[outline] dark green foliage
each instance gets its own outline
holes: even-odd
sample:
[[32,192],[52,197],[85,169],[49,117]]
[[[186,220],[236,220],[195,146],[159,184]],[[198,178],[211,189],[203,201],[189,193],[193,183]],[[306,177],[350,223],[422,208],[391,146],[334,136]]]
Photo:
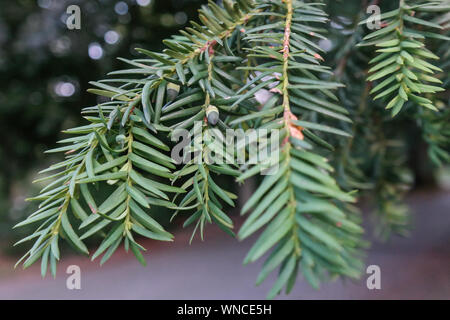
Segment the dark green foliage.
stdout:
[[[404,104],[409,101],[431,110],[438,111],[431,100],[424,97],[427,93],[434,93],[444,91],[439,85],[443,82],[432,75],[436,72],[443,72],[440,68],[428,62],[429,59],[440,60],[437,56],[427,49],[424,42],[426,38],[435,38],[447,41],[448,37],[434,32],[435,29],[441,30],[444,28],[440,25],[417,17],[417,14],[437,6],[440,2],[433,2],[420,5],[408,4],[408,1],[400,1],[399,8],[382,14],[384,27],[369,34],[360,45],[376,45],[378,55],[369,62],[373,65],[369,71],[371,75],[367,78],[368,81],[381,80],[371,91],[371,95],[376,93],[374,99],[384,98],[388,100],[386,109],[391,109],[393,117],[401,111]],[[425,31],[419,30],[418,26],[434,29],[431,31]]]
[[[117,14],[114,7],[118,1],[77,0],[75,4],[80,7],[82,14],[80,30],[69,30],[62,20],[70,3],[55,1],[24,0],[2,2],[0,13],[0,126],[6,132],[0,145],[0,237],[5,243],[23,236],[32,229],[27,228],[11,233],[11,226],[32,212],[36,206],[32,203],[25,206],[19,198],[37,190],[38,186],[32,188],[28,185],[38,167],[41,168],[58,159],[58,155],[46,156],[42,153],[47,146],[52,146],[61,136],[61,130],[73,126],[81,125],[83,120],[79,115],[80,109],[103,99],[86,93],[90,80],[97,79],[123,63],[115,57],[120,56],[136,58],[139,54],[134,48],[145,42],[147,49],[160,50],[163,45],[161,41],[184,26],[186,20],[197,18],[197,7],[207,1],[201,0],[154,1],[145,7],[138,5],[137,1],[128,1],[128,13],[124,15]],[[102,46],[104,56],[99,60],[92,60],[88,54],[89,45],[95,42]],[[75,90],[71,96],[61,96],[57,89],[59,84],[67,82],[74,85]],[[116,31],[120,39],[114,44],[106,42],[105,37],[108,31]],[[184,19],[173,19],[181,15]],[[4,248],[17,254],[18,250],[9,250]]]
[[[291,292],[299,271],[313,287],[318,288],[321,281],[338,276],[359,278],[362,270],[361,249],[367,245],[361,238],[360,215],[354,206],[360,189],[374,191],[382,234],[392,231],[402,233],[408,221],[399,190],[410,183],[404,171],[404,136],[395,132],[382,103],[376,100],[376,108],[368,108],[370,87],[366,83],[368,59],[355,48],[365,32],[355,21],[354,32],[347,40],[348,45],[336,54],[333,67],[322,64],[326,53],[317,43],[325,39],[327,16],[322,2],[291,0],[223,0],[223,8],[211,1],[199,11],[202,25],[193,22],[191,27],[165,41],[166,48],[161,53],[138,49],[144,56],[134,60],[122,60],[129,65],[127,69],[111,72],[114,79],[92,82],[92,93],[111,98],[106,102],[83,110],[88,125],[67,130],[73,137],[61,141],[64,146],[48,151],[65,153],[66,159],[43,172],[52,174],[43,178],[53,181],[31,200],[41,200],[40,209],[17,226],[41,221],[41,226],[23,241],[35,239],[33,247],[23,258],[25,268],[42,257],[43,275],[50,260],[52,273],[59,258],[58,241],[62,236],[82,253],[88,253],[82,240],[95,234],[104,234],[104,239],[91,258],[104,254],[101,263],[105,262],[123,241],[143,264],[142,248],[135,240],[136,235],[162,241],[172,241],[172,236],[154,218],[154,208],[163,207],[185,217],[184,227],[193,227],[192,237],[198,232],[203,240],[206,223],[214,223],[233,236],[233,223],[227,213],[237,196],[225,189],[223,177],[232,177],[241,182],[252,176],[267,173],[240,213],[249,215],[237,235],[242,240],[258,231],[262,232],[244,260],[251,263],[269,253],[256,283],[261,283],[276,268],[280,271],[268,298],[273,298],[283,290]],[[392,107],[395,115],[407,104],[427,107],[414,114],[422,126],[424,137],[430,144],[430,156],[437,162],[448,162],[448,114],[431,113],[441,104],[430,93],[443,91],[440,79],[426,75],[439,68],[427,64],[422,57],[436,57],[431,51],[424,48],[424,38],[437,36],[402,27],[407,23],[437,27],[419,17],[411,18],[411,9],[426,11],[429,6],[411,6],[400,0],[400,7],[387,15],[388,25],[365,38],[384,50],[373,62],[378,63],[367,80],[392,77],[394,91],[383,91],[388,109]],[[262,146],[271,150],[270,154],[255,164],[251,161],[251,140],[242,145],[246,163],[239,163],[237,152],[221,148],[228,129],[273,129],[279,135]],[[179,129],[183,129],[195,135],[185,148],[191,159],[179,165],[168,155],[174,145],[162,142],[169,138],[177,142]],[[112,188],[109,198],[98,203],[91,190],[108,186]],[[254,95],[262,89],[271,94],[262,104]],[[218,163],[211,161],[212,153],[228,161]],[[359,82],[358,86],[346,88],[343,83]],[[433,87],[420,81],[437,83]]]

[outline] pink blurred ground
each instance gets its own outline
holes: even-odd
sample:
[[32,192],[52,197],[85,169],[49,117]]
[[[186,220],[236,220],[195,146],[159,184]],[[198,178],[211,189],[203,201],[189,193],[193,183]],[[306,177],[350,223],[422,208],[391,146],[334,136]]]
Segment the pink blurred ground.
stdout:
[[[273,276],[259,287],[253,285],[262,262],[246,266],[242,266],[242,261],[254,238],[241,243],[208,225],[206,242],[194,241],[191,246],[187,245],[189,234],[183,230],[176,233],[176,242],[166,244],[156,244],[150,241],[144,242],[147,252],[148,267],[141,267],[131,254],[120,251],[106,264],[102,267],[82,257],[65,257],[59,266],[57,278],[41,279],[38,265],[27,270],[12,270],[13,260],[2,258],[0,262],[0,299],[263,299],[274,282]],[[291,295],[279,298],[301,299],[450,299],[450,193],[441,192],[437,193],[416,193],[409,199],[415,218],[415,226],[410,239],[394,238],[387,244],[374,243],[366,260],[367,265],[374,264],[381,266],[382,280],[382,289],[369,291],[366,287],[366,276],[358,282],[344,282],[339,281],[323,285],[320,291],[313,290],[302,280],[298,282]],[[82,272],[81,290],[67,290],[65,284],[67,276],[64,271],[71,264],[80,265]]]

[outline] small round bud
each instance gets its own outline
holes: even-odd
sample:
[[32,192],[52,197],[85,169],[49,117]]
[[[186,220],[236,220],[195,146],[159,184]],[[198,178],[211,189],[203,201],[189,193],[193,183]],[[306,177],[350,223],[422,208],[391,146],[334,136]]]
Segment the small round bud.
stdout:
[[123,145],[125,143],[126,139],[125,135],[121,134],[119,135],[117,135],[115,139],[117,143],[119,143]]
[[177,97],[180,90],[180,86],[173,83],[169,83],[167,86],[167,94],[169,101],[172,101]]
[[210,105],[206,110],[206,115],[208,123],[214,126],[215,125],[216,125],[219,119],[219,112],[218,108],[212,105]]

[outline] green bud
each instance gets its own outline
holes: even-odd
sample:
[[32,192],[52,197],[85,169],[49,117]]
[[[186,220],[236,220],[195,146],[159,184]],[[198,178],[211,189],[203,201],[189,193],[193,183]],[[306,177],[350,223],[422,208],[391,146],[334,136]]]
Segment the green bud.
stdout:
[[125,143],[126,139],[125,135],[121,134],[119,135],[117,135],[115,139],[117,143],[119,143],[123,145]]
[[167,94],[169,101],[173,101],[178,95],[180,88],[180,86],[173,83],[169,83],[167,86]]
[[219,112],[218,108],[212,105],[210,105],[206,110],[206,115],[208,123],[214,126],[216,125],[219,119]]

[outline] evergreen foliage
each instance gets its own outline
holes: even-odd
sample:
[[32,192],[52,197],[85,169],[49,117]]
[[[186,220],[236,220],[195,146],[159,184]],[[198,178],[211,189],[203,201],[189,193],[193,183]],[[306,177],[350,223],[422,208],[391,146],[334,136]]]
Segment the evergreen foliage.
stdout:
[[[19,242],[33,240],[34,244],[20,261],[26,268],[41,258],[42,274],[46,274],[48,266],[54,275],[60,255],[58,245],[62,237],[81,253],[89,254],[83,240],[99,233],[105,237],[91,258],[102,256],[101,264],[108,260],[121,243],[144,264],[143,249],[135,237],[142,236],[159,241],[172,241],[173,237],[154,217],[154,210],[163,207],[186,217],[184,226],[193,226],[193,237],[198,231],[202,239],[206,223],[214,223],[233,236],[233,222],[226,212],[235,205],[236,196],[223,186],[224,177],[231,177],[239,182],[260,174],[265,164],[243,165],[236,160],[236,153],[222,150],[220,139],[211,139],[211,128],[223,134],[229,129],[259,129],[278,130],[280,148],[272,148],[270,175],[263,176],[260,184],[240,212],[247,218],[237,234],[240,240],[262,231],[243,262],[253,262],[269,253],[256,282],[260,283],[272,272],[278,268],[278,277],[268,297],[273,298],[284,289],[288,292],[293,288],[299,271],[315,289],[325,279],[340,276],[358,279],[362,270],[361,251],[367,244],[362,239],[361,217],[355,206],[359,190],[374,192],[383,232],[403,233],[409,219],[398,191],[411,182],[404,172],[403,148],[389,118],[414,109],[409,123],[418,123],[429,146],[429,155],[437,163],[448,163],[449,113],[436,93],[444,91],[449,83],[438,75],[448,68],[448,37],[440,31],[446,22],[441,13],[450,10],[446,1],[400,1],[398,8],[382,14],[382,28],[367,34],[361,23],[347,39],[347,46],[337,53],[331,65],[324,65],[323,50],[317,42],[326,38],[328,20],[324,3],[317,1],[283,0],[223,0],[223,7],[211,1],[199,10],[201,25],[196,23],[164,42],[166,48],[160,53],[137,48],[143,57],[135,60],[121,59],[129,68],[109,73],[113,78],[92,83],[91,93],[110,98],[107,102],[82,110],[88,125],[65,130],[71,137],[58,142],[63,146],[47,151],[64,153],[66,159],[41,172],[46,175],[37,181],[49,181],[40,194],[28,200],[40,201],[39,209],[17,226],[40,222],[35,232]],[[170,156],[178,128],[200,135],[187,146],[193,158],[185,164],[178,164]],[[429,39],[441,39],[443,50],[435,53],[425,47]],[[375,46],[376,56],[369,61],[356,46],[359,42],[361,47]],[[95,188],[109,188],[110,196],[100,201],[94,195]],[[225,163],[211,163],[208,157],[215,152],[230,160]],[[254,95],[263,89],[272,95],[261,104]],[[439,54],[447,58],[439,67],[426,60],[438,60]],[[345,87],[346,83],[359,81],[359,86]],[[373,103],[379,107],[369,108],[367,103]],[[430,15],[439,20],[432,23]]]

